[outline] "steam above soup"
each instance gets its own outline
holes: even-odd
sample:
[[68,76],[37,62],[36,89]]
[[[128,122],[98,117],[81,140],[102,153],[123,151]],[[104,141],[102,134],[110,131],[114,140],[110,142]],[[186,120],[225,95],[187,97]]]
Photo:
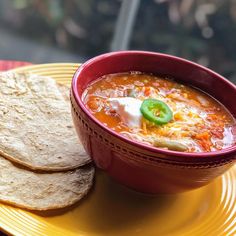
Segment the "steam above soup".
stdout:
[[88,86],[83,95],[83,101],[92,114],[101,122],[108,127],[124,136],[133,140],[157,147],[165,148],[171,150],[189,152],[208,152],[222,149],[233,145],[235,141],[232,130],[235,125],[235,120],[227,110],[218,102],[208,95],[194,88],[180,84],[172,80],[138,72],[132,72],[128,73],[124,73],[107,75],[100,78]]

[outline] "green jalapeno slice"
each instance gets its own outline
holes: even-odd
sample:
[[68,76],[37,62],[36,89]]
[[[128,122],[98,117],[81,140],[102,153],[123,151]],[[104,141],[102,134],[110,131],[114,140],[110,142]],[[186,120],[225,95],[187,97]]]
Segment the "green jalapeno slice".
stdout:
[[145,118],[150,121],[157,125],[160,125],[168,123],[172,118],[173,116],[173,114],[171,110],[166,103],[156,99],[145,99],[142,104],[140,110],[141,112],[144,117]]

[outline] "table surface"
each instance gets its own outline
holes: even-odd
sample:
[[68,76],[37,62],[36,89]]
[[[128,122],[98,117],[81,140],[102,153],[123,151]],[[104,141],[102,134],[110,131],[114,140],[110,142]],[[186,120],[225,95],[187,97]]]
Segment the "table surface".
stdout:
[[33,63],[28,62],[16,61],[12,61],[0,60],[0,71],[4,71],[12,69],[17,67],[24,66],[32,64]]

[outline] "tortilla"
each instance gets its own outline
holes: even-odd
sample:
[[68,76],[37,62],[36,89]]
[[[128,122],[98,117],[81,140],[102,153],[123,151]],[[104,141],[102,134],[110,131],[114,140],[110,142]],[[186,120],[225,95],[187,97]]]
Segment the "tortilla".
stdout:
[[0,157],[0,201],[11,204],[15,206],[33,210],[46,210],[62,208],[72,205],[84,197],[92,186],[94,174],[94,168],[90,165],[72,171],[49,173],[38,173],[17,167],[5,158]]
[[35,75],[10,73],[0,73],[0,154],[10,160],[23,165],[31,169],[36,170],[57,171],[74,169],[90,162],[90,158],[86,153],[78,139],[72,123],[69,98],[68,99],[69,90],[66,86],[58,85],[52,78]]

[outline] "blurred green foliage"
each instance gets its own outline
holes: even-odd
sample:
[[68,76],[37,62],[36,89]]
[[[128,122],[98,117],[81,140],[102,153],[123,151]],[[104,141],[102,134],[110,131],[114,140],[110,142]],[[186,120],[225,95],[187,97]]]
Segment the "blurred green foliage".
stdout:
[[[235,47],[236,39],[236,0],[141,0],[141,2],[130,44],[130,49],[148,50],[172,54],[192,60],[209,67],[236,82],[236,51]],[[122,0],[12,0],[0,0],[0,25],[42,43],[59,47],[88,58],[105,52],[109,51]]]

